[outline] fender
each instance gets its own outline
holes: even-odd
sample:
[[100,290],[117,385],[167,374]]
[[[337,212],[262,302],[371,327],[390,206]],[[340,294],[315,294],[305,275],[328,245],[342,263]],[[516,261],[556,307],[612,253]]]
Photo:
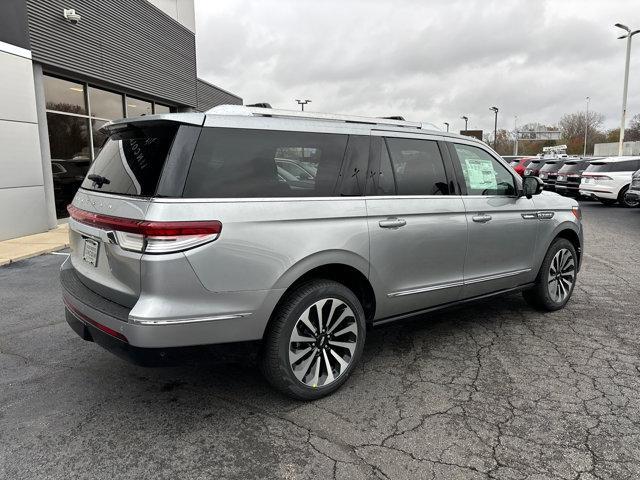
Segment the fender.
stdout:
[[576,234],[576,235],[579,240],[579,252],[578,272],[582,263],[583,251],[583,234],[581,224],[578,224],[572,221],[566,220],[556,225],[554,229],[548,233],[544,232],[540,232],[541,235],[537,243],[535,259],[537,260],[533,266],[533,271],[536,272],[536,278],[545,256],[552,242],[558,237],[561,232],[569,230]]
[[342,264],[354,268],[364,275],[368,280],[369,276],[370,266],[367,259],[353,252],[344,250],[334,249],[317,252],[303,258],[294,264],[283,274],[280,277],[273,286],[272,289],[281,289],[286,290],[301,277],[313,269],[330,264]]

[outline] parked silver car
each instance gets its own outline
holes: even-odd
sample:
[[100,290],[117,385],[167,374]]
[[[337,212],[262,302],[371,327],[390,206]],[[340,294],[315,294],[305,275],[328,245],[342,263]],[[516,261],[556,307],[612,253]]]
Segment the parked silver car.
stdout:
[[[71,255],[60,270],[67,321],[82,338],[93,341],[140,363],[163,361],[179,348],[218,343],[260,340],[262,370],[271,384],[295,398],[316,399],[343,385],[362,355],[367,327],[382,324],[455,304],[507,292],[523,291],[525,299],[538,309],[555,310],[564,307],[572,293],[581,261],[583,236],[578,202],[542,190],[542,182],[534,177],[521,179],[489,146],[472,138],[422,128],[421,124],[397,120],[316,114],[226,105],[205,113],[165,114],[110,122],[104,128],[109,137],[69,208]],[[287,160],[305,166],[308,177],[292,186],[277,167]]]

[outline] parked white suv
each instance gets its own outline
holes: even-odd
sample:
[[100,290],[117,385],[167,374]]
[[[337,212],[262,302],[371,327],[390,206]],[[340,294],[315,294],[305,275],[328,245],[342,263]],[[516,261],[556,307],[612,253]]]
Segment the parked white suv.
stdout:
[[582,174],[582,179],[579,189],[579,193],[584,196],[597,199],[606,205],[612,205],[617,202],[626,207],[636,207],[640,202],[630,197],[625,198],[631,182],[633,173],[640,168],[640,157],[610,157],[600,160],[591,162],[587,168]]

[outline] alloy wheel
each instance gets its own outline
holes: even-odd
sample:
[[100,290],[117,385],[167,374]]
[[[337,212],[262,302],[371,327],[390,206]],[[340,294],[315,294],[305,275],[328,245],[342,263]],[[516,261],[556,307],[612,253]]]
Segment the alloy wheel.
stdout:
[[316,302],[306,309],[296,322],[293,328],[289,343],[289,361],[293,374],[299,381],[307,386],[314,388],[327,386],[335,381],[346,371],[352,360],[355,352],[358,338],[358,325],[352,309],[343,301],[336,298],[326,298]]
[[575,281],[575,261],[573,255],[570,250],[563,248],[556,253],[551,262],[548,275],[548,292],[554,302],[561,303],[565,301],[571,292],[572,287]]

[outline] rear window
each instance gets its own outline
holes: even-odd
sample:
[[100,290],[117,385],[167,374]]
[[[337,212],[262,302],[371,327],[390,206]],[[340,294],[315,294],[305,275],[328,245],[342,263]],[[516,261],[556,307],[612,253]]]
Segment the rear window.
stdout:
[[200,136],[186,181],[183,196],[187,198],[244,198],[310,196],[330,196],[334,194],[349,135],[243,129],[217,128],[204,128]]
[[178,127],[173,124],[152,124],[141,126],[133,126],[114,134],[109,137],[88,172],[81,186],[84,189],[108,193],[135,196],[153,196]]
[[585,168],[587,162],[583,162],[571,161],[570,162],[566,162],[559,171],[561,173],[567,173],[582,170]]
[[548,161],[542,166],[541,171],[547,171],[556,169],[557,166],[559,162],[553,161]]
[[611,164],[607,163],[592,163],[586,168],[585,172],[607,172],[611,171]]
[[607,162],[592,162],[586,170],[588,172],[618,172],[633,171],[637,170],[640,166],[640,160],[627,160],[629,161]]

